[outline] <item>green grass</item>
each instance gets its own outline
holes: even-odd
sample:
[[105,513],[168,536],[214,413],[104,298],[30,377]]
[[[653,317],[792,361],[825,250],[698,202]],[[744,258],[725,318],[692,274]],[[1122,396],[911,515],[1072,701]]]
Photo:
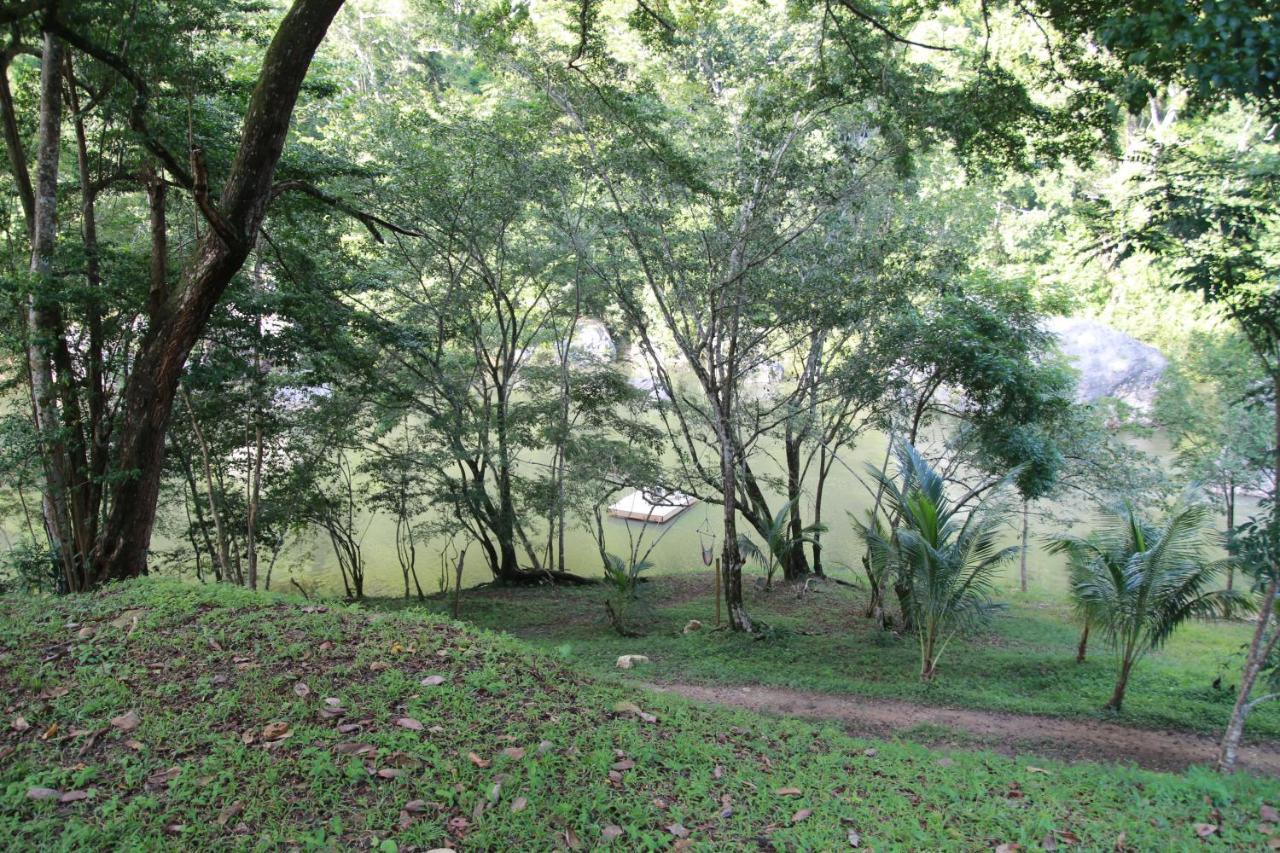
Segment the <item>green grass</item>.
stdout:
[[[690,618],[714,626],[712,574],[655,575],[642,589],[637,622],[647,635],[637,639],[620,638],[604,620],[603,588],[482,589],[464,591],[461,617],[478,625],[515,634],[598,675],[611,671],[618,654],[643,652],[654,662],[643,671],[647,679],[727,684],[753,684],[901,699],[927,704],[1070,717],[1103,719],[1144,728],[1174,728],[1218,736],[1225,727],[1235,696],[1234,691],[1252,626],[1244,623],[1190,623],[1181,628],[1166,647],[1140,660],[1131,681],[1122,715],[1101,710],[1114,685],[1115,661],[1101,638],[1095,635],[1087,662],[1075,663],[1078,629],[1067,606],[1049,595],[1006,593],[1007,608],[983,634],[955,639],[944,654],[936,681],[924,685],[917,677],[919,662],[915,637],[881,633],[864,617],[864,593],[829,583],[801,598],[783,586],[767,592],[753,587],[746,592],[748,612],[774,629],[762,640],[720,631],[680,633]],[[1261,705],[1249,719],[1247,737],[1254,740],[1280,738],[1280,702]],[[446,610],[446,602],[433,598],[425,605],[385,599],[369,603],[372,607]],[[1222,675],[1221,689],[1211,686]]]
[[[381,614],[337,605],[317,612],[300,601],[227,589],[143,579],[83,597],[0,599],[0,690],[8,717],[0,738],[0,831],[11,849],[379,848],[551,849],[574,842],[593,848],[604,843],[603,827],[618,827],[617,849],[667,849],[683,831],[696,849],[839,849],[854,830],[864,846],[879,850],[936,848],[983,849],[1010,842],[1030,850],[1051,835],[1090,848],[1184,849],[1199,848],[1196,823],[1219,826],[1207,843],[1250,849],[1266,843],[1257,821],[1260,805],[1276,798],[1275,782],[1245,775],[1225,778],[1197,769],[1179,777],[1124,768],[1036,761],[1045,772],[983,751],[941,754],[911,743],[868,743],[827,728],[711,709],[590,678],[517,640],[414,614]],[[37,786],[87,795],[75,803],[28,799]],[[109,721],[132,709],[140,721],[135,731],[120,731]],[[290,737],[264,745],[265,726],[287,723]],[[346,713],[330,720],[319,713],[327,696],[339,699]],[[399,726],[402,716],[420,721],[421,731]],[[345,753],[347,743],[368,744],[367,753]],[[369,774],[378,769],[400,769],[393,779]],[[20,732],[8,724],[20,715],[30,726]],[[429,674],[443,677],[436,687],[419,684]]]

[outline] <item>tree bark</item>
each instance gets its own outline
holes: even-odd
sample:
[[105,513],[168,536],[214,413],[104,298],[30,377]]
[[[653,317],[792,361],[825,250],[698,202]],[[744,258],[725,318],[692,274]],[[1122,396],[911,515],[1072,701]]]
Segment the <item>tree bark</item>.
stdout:
[[1024,498],[1022,510],[1020,561],[1020,589],[1022,593],[1026,593],[1028,588],[1027,563],[1028,555],[1029,509],[1029,502]]
[[180,378],[187,359],[231,279],[242,266],[258,234],[271,195],[272,183],[297,99],[311,60],[343,0],[295,0],[272,38],[244,121],[239,148],[214,216],[220,226],[207,229],[182,277],[182,285],[153,315],[123,394],[115,469],[125,475],[114,485],[109,512],[94,552],[96,581],[143,575],[156,515],[166,434]]
[[1077,663],[1084,663],[1086,659],[1087,648],[1090,630],[1090,622],[1086,621],[1082,630],[1078,646],[1076,660]]
[[1132,666],[1132,660],[1126,659],[1122,661],[1121,669],[1114,688],[1112,695],[1103,708],[1116,711],[1121,710]]

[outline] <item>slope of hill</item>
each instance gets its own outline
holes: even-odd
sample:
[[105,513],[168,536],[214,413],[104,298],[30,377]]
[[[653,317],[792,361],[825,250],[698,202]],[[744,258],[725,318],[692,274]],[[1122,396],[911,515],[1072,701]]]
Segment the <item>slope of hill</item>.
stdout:
[[854,740],[833,729],[728,712],[592,680],[511,639],[416,615],[385,615],[232,589],[143,580],[87,596],[52,599],[0,598],[0,691],[6,716],[0,738],[0,830],[14,849],[324,847],[398,849],[684,848],[832,849],[1031,848],[1184,849],[1206,842],[1253,848],[1265,846],[1275,780],[1194,771],[1182,777],[1095,765],[1030,765],[984,752],[938,753],[913,744]]

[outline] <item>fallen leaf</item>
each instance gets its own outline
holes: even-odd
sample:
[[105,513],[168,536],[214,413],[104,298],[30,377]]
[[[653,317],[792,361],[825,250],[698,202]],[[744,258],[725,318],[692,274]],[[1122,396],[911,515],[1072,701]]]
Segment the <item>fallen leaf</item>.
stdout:
[[66,695],[70,692],[70,688],[66,686],[60,686],[58,687],[47,687],[41,690],[37,698],[44,700],[49,700],[59,698]]
[[483,758],[474,752],[469,752],[468,758],[472,764],[481,769],[487,768],[491,765],[491,761]]
[[396,725],[409,730],[416,731],[421,731],[424,729],[424,725],[416,719],[408,717],[402,717],[395,721]]
[[364,727],[358,723],[347,723],[345,724],[341,724],[337,726],[337,731],[344,734],[358,731]]
[[262,734],[263,739],[267,741],[278,741],[291,736],[290,728],[288,722],[278,722],[267,723],[264,728]]
[[11,724],[12,731],[21,732],[26,731],[30,729],[30,725],[26,719],[22,716],[16,716]]
[[527,798],[522,796],[514,799],[511,805],[511,811],[514,813],[523,811],[527,806]]
[[552,741],[547,740],[542,740],[539,745],[537,750],[539,754],[544,754],[550,751],[553,747]]
[[174,766],[165,770],[159,771],[147,777],[147,783],[154,786],[166,786],[181,774],[181,767]]
[[1280,811],[1269,805],[1261,805],[1259,812],[1260,820],[1271,823],[1280,823]]
[[795,787],[783,787],[775,790],[775,794],[778,796],[802,796],[802,789]]
[[717,764],[713,769],[713,779],[718,780],[722,778],[724,774],[724,770],[723,766]]
[[656,723],[658,720],[657,716],[643,711],[640,711],[638,715],[641,720],[648,723]]
[[27,792],[27,798],[33,800],[41,800],[59,798],[63,795],[61,792],[52,788],[42,787],[32,787]]
[[522,760],[526,753],[526,750],[521,747],[507,747],[502,750],[502,754],[506,757],[515,760]]
[[426,802],[421,799],[417,799],[407,802],[403,807],[405,811],[411,814],[418,814],[426,811]]
[[334,645],[332,641],[326,640],[321,642],[317,648],[321,651],[327,651],[333,649]]
[[813,809],[805,808],[797,811],[791,816],[791,823],[795,824],[804,820],[811,816]]
[[1058,840],[1063,843],[1072,846],[1079,844],[1079,839],[1074,833],[1069,830],[1063,830],[1056,833]]
[[135,751],[139,751],[144,748],[141,742],[134,739],[130,739],[125,741],[124,740],[124,745],[128,748]]
[[1050,833],[1043,838],[1040,843],[1041,848],[1046,851],[1056,851],[1058,847],[1057,841],[1052,833]]
[[77,637],[80,639],[88,639],[93,637],[97,632],[97,627],[90,625],[84,625],[77,633]]
[[64,793],[59,797],[59,802],[65,804],[84,800],[88,798],[88,792],[81,790],[77,790]]
[[1268,839],[1267,846],[1272,850],[1280,850],[1280,836],[1273,836]]
[[687,838],[690,832],[682,825],[677,823],[669,825],[666,828],[670,833],[678,838]]
[[299,681],[293,686],[294,693],[301,698],[305,698],[310,695],[311,691],[309,687],[305,682]]
[[1035,773],[1042,774],[1051,775],[1051,771],[1039,767],[1033,766],[1027,766],[1027,771],[1031,773]]
[[1212,824],[1202,823],[1198,823],[1194,825],[1195,833],[1202,838],[1206,838],[1214,834],[1218,831],[1218,826]]
[[955,764],[954,760],[949,757],[944,757],[937,760],[936,765],[944,768],[953,766]]
[[622,827],[611,824],[603,827],[601,834],[602,839],[606,842],[610,842],[622,836],[623,832]]
[[59,730],[59,725],[56,723],[51,723],[41,736],[41,740],[47,740],[54,736]]
[[404,769],[419,769],[425,765],[423,761],[402,751],[395,751],[386,757],[384,761],[387,765]]
[[369,666],[370,671],[375,672],[381,672],[390,668],[390,664],[382,661],[374,661]]
[[171,823],[164,826],[165,832],[176,835],[182,833],[186,828],[185,824],[175,823]]
[[133,709],[123,714],[113,718],[110,721],[112,726],[125,732],[130,732],[137,728],[140,724],[140,719],[138,714]]
[[612,710],[616,713],[628,713],[637,715],[642,711],[636,703],[628,701],[619,701],[613,705]]
[[377,750],[373,744],[355,742],[339,743],[333,748],[337,753],[348,755],[361,755],[371,753]]
[[868,757],[874,757],[878,754],[878,750],[875,748],[868,748],[863,751],[864,755]]
[[386,779],[392,779],[403,775],[403,771],[395,768],[382,768],[377,771],[376,774],[379,778]]
[[848,830],[846,838],[851,847],[856,848],[860,846],[861,840],[860,834],[855,830],[852,829]]
[[437,686],[443,684],[446,680],[443,676],[437,675],[433,675],[423,678],[419,683],[424,686]]
[[611,765],[611,769],[618,771],[625,771],[634,768],[635,764],[633,760],[625,759],[616,762]]
[[237,801],[222,809],[218,817],[214,822],[217,826],[222,827],[226,825],[229,821],[242,813],[244,809],[243,803]]
[[1005,843],[998,845],[995,849],[995,853],[1016,853],[1023,848],[1018,843]]

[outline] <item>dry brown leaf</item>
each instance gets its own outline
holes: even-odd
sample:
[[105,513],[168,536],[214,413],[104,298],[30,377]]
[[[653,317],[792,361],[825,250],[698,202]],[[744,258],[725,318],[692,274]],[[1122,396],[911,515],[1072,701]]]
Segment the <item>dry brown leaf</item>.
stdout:
[[811,816],[813,810],[808,808],[803,808],[794,813],[791,818],[791,823],[795,824],[804,820]]
[[526,750],[521,747],[507,747],[502,750],[502,754],[506,757],[515,760],[522,760],[526,753]]
[[77,790],[64,793],[59,797],[59,802],[65,804],[84,800],[88,798],[88,792],[81,790]]
[[868,757],[874,757],[878,754],[878,750],[875,748],[868,748],[863,751],[864,755]]
[[141,742],[134,739],[130,739],[125,741],[124,740],[124,745],[128,748],[134,751],[139,751],[144,748]]
[[610,842],[622,836],[623,832],[622,828],[617,825],[610,824],[605,826],[602,830],[601,835],[602,839],[606,842]]
[[717,764],[713,769],[713,779],[719,780],[723,777],[724,773],[724,769],[722,765]]
[[310,695],[311,691],[308,685],[304,682],[298,681],[293,688],[294,693],[301,698],[305,698]]
[[488,768],[492,762],[479,756],[476,752],[469,752],[468,758],[472,764],[481,769]]
[[1280,811],[1269,805],[1263,804],[1259,810],[1260,820],[1271,823],[1280,823]]
[[407,717],[397,718],[395,722],[397,726],[413,731],[421,731],[424,729],[424,725],[419,721],[413,718]]
[[41,800],[59,798],[62,796],[61,792],[55,789],[44,787],[32,787],[27,792],[27,798],[34,800]]
[[21,732],[26,731],[30,729],[30,725],[26,719],[22,716],[16,716],[11,724],[12,731]]
[[1218,826],[1212,824],[1202,823],[1198,823],[1193,826],[1198,837],[1206,838],[1218,832]]
[[279,721],[268,723],[264,728],[262,734],[263,739],[267,741],[278,741],[290,737],[292,733],[288,722]]
[[1018,843],[1004,843],[999,845],[995,849],[995,853],[1016,853],[1023,848]]
[[511,811],[514,813],[523,811],[527,806],[528,802],[526,797],[521,796],[513,799],[511,806]]
[[140,719],[138,714],[134,710],[130,710],[125,713],[110,720],[112,726],[125,732],[130,732],[137,728],[140,724]]
[[437,686],[443,684],[445,681],[445,677],[438,675],[432,675],[424,678],[419,682],[423,686]]
[[1268,839],[1267,846],[1272,850],[1280,850],[1280,836],[1273,836]]
[[416,799],[408,802],[404,805],[403,810],[411,814],[419,814],[426,811],[426,802],[421,799]]
[[41,690],[37,698],[44,700],[49,700],[59,698],[66,695],[70,692],[70,688],[66,686],[60,686],[58,687],[47,687]]
[[383,661],[374,661],[369,666],[370,671],[375,672],[381,672],[390,668],[390,664]]
[[1058,847],[1057,841],[1053,834],[1049,833],[1041,840],[1040,845],[1043,850],[1048,851],[1056,851]]
[[337,726],[336,729],[339,733],[345,734],[354,732],[364,728],[360,723],[345,723]]
[[355,742],[339,743],[333,749],[340,754],[351,755],[361,755],[371,753],[377,750],[373,744]]
[[56,722],[49,725],[48,727],[41,736],[41,740],[47,740],[54,736],[59,730],[59,726]]
[[855,830],[851,829],[848,830],[846,838],[851,847],[858,848],[861,843],[861,835]]
[[181,768],[176,765],[165,770],[157,772],[147,777],[147,783],[154,786],[163,786],[167,785],[175,779],[181,772]]
[[1042,774],[1051,775],[1051,771],[1039,767],[1033,766],[1027,766],[1027,771],[1031,773],[1035,773]]
[[244,809],[243,803],[237,801],[222,809],[218,817],[214,822],[218,827],[224,827],[228,822],[242,813]]
[[802,789],[795,787],[783,787],[775,790],[775,794],[778,796],[802,796]]
[[629,759],[625,759],[616,762],[611,765],[611,769],[618,771],[625,771],[634,768],[635,762]]
[[385,779],[392,779],[403,775],[403,771],[395,768],[383,768],[376,771],[376,775],[380,778]]
[[674,836],[678,838],[687,838],[689,835],[689,831],[682,825],[677,823],[666,826],[666,829]]

